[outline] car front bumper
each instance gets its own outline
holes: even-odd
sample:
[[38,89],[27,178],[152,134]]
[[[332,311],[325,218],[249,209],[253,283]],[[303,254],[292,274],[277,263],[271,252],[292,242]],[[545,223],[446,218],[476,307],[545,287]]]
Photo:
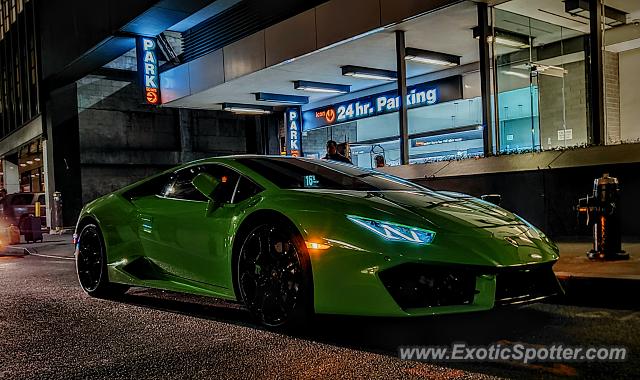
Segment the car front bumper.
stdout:
[[501,266],[468,265],[446,262],[416,260],[405,256],[354,250],[342,247],[333,247],[325,251],[309,252],[313,274],[315,312],[323,314],[331,314],[398,317],[435,315],[489,310],[495,306],[532,302],[561,293],[561,288],[552,270],[555,260],[532,264]]

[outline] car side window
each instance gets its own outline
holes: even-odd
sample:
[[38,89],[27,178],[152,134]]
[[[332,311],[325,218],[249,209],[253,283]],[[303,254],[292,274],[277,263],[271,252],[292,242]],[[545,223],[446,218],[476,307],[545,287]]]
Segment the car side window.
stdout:
[[218,180],[219,184],[213,196],[218,203],[231,203],[236,185],[240,177],[238,173],[231,169],[225,166],[214,164],[206,164],[202,166],[202,171],[211,175]]
[[46,198],[44,194],[42,194],[38,196],[38,200],[37,200],[41,205],[45,205],[46,203]]
[[255,184],[250,180],[245,177],[241,176],[238,184],[236,188],[235,195],[233,199],[233,203],[238,203],[244,200],[249,198],[263,190],[259,186]]
[[201,170],[199,166],[194,166],[185,168],[178,171],[172,175],[160,195],[170,198],[205,202],[208,199],[196,189],[191,183],[193,179]]
[[178,171],[170,178],[161,194],[166,197],[176,199],[180,199],[206,202],[207,198],[194,187],[191,182],[196,175],[203,172],[211,175],[218,180],[219,185],[213,196],[218,203],[230,203],[239,178],[239,174],[232,170],[224,166],[216,164],[203,164],[182,169]]

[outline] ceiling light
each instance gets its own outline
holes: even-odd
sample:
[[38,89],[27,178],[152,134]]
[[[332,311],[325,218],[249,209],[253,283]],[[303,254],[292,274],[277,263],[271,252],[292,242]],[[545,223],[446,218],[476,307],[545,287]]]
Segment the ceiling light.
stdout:
[[397,79],[397,73],[394,71],[379,69],[356,66],[348,65],[342,67],[342,75],[356,77],[356,78],[377,80],[394,81]]
[[549,65],[540,64],[535,62],[529,65],[531,71],[550,76],[559,77],[563,77],[569,72],[562,67]]
[[38,157],[37,157],[33,159],[38,162],[42,160]]
[[437,52],[408,47],[406,50],[405,58],[411,61],[420,63],[436,65],[449,67],[458,66],[460,63],[460,57],[458,56]]
[[311,92],[332,93],[343,93],[345,94],[350,92],[350,86],[346,85],[327,83],[307,81],[299,80],[301,81],[294,81],[294,89],[298,90],[302,90]]
[[270,93],[260,92],[255,94],[256,101],[261,101],[278,103],[293,104],[308,104],[309,98],[305,96],[290,95]]
[[228,103],[224,103],[221,108],[225,111],[232,112],[237,114],[256,115],[268,114],[272,113],[272,109],[270,107],[266,107],[255,105],[251,105]]
[[31,160],[29,160],[25,162],[29,165],[33,164],[33,161]]
[[19,166],[21,167],[25,167],[28,166],[24,163],[20,163]]
[[529,73],[525,73],[517,71],[506,70],[501,72],[503,73],[501,74],[508,75],[518,77],[524,79],[530,79],[530,77]]
[[[528,48],[529,46],[529,36],[497,28],[493,28],[494,34],[488,36],[488,42],[494,42],[500,45],[521,49]],[[472,29],[474,38],[479,40],[480,34],[480,28],[477,26]]]

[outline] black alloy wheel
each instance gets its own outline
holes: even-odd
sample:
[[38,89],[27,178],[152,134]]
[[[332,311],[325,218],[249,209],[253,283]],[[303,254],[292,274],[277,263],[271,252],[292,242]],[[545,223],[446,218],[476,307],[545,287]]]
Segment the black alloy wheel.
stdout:
[[95,224],[87,224],[82,229],[79,235],[76,252],[76,265],[78,277],[81,286],[85,292],[92,296],[101,297],[111,295],[124,293],[128,288],[127,286],[109,283],[108,278],[106,264],[106,257],[103,238],[99,229]]
[[278,225],[264,224],[255,228],[248,234],[243,243],[238,257],[237,276],[240,296],[246,306],[261,323],[270,327],[291,326],[306,319],[309,306],[309,261],[300,243],[302,239],[287,228]]

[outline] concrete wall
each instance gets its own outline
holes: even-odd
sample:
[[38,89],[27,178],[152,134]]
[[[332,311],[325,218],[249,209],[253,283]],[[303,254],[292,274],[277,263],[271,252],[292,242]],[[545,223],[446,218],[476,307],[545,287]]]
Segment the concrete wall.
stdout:
[[277,147],[269,139],[277,141],[277,125],[272,121],[277,115],[262,118],[239,116],[226,112],[152,107],[142,103],[142,96],[137,84],[102,77],[88,76],[77,82],[80,155],[82,178],[82,203],[86,203],[100,196],[180,163],[203,157],[247,153],[277,153]]

